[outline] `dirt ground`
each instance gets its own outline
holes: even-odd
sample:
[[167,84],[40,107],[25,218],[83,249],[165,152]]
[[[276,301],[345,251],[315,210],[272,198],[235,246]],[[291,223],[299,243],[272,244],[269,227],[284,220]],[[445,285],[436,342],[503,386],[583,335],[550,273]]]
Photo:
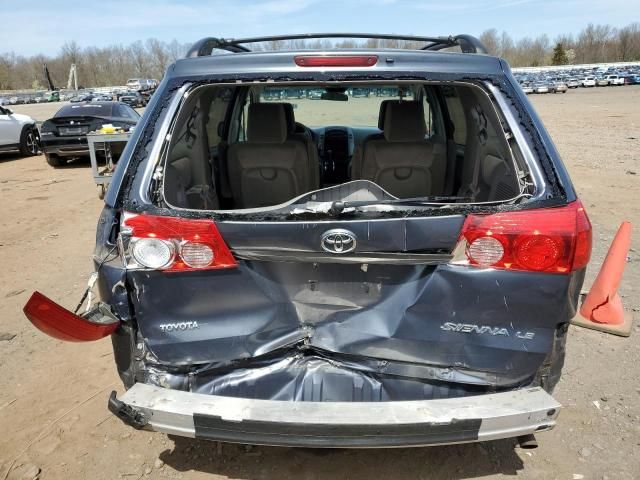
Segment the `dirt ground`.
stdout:
[[[621,338],[571,326],[565,370],[554,396],[564,405],[556,430],[538,435],[540,446],[537,450],[516,449],[512,440],[444,447],[384,450],[319,450],[249,447],[169,437],[162,434],[134,431],[109,414],[105,406],[111,389],[123,390],[116,373],[109,339],[83,345],[59,342],[35,330],[20,312],[32,290],[39,290],[68,307],[76,306],[90,271],[96,219],[102,207],[86,161],[55,170],[46,164],[43,156],[22,159],[10,154],[0,154],[0,266],[0,480],[30,478],[53,479],[227,478],[254,479],[392,478],[449,479],[518,477],[530,479],[640,479],[640,327],[636,325],[630,338]],[[636,315],[640,305],[640,207],[640,86],[571,91],[564,95],[539,95],[531,98],[556,142],[594,226],[594,254],[586,282],[588,288],[620,222],[626,218],[637,225],[621,291],[626,309]],[[43,120],[56,110],[56,105],[15,106],[15,110]]]

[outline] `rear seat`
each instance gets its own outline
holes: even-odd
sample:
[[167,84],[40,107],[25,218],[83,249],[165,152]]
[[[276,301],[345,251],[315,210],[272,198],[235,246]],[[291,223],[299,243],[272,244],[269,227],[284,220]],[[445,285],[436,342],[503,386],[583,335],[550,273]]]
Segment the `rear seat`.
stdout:
[[247,122],[247,141],[229,145],[227,157],[229,177],[235,208],[252,208],[268,206],[282,203],[317,187],[317,169],[312,169],[307,146],[298,139],[292,139],[288,128],[284,104],[270,103],[256,103],[249,106]]
[[384,110],[384,138],[369,138],[364,142],[360,178],[374,182],[396,197],[405,198],[443,194],[445,186],[446,157],[434,154],[435,144],[425,139],[426,129],[423,109],[421,102],[392,100],[388,102]]

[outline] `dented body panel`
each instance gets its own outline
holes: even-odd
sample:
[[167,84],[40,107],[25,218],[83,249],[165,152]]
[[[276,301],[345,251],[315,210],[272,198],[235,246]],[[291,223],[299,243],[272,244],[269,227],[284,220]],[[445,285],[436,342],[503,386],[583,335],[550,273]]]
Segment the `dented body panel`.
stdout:
[[[497,388],[531,384],[553,346],[558,326],[575,312],[579,282],[570,276],[556,276],[550,281],[528,274],[494,271],[471,271],[465,267],[445,265],[435,267],[370,265],[364,270],[361,265],[242,262],[238,270],[205,275],[197,274],[174,276],[156,272],[132,272],[127,275],[133,287],[132,300],[141,334],[158,362],[165,365],[217,364],[266,356],[287,357],[303,352],[372,363],[385,363],[373,371],[436,380],[452,380],[458,375],[466,376],[465,382]],[[197,326],[169,331],[163,325],[194,322]],[[183,302],[175,302],[174,291],[181,292]],[[242,302],[237,302],[237,292],[242,292]],[[514,305],[519,313],[514,317]]]

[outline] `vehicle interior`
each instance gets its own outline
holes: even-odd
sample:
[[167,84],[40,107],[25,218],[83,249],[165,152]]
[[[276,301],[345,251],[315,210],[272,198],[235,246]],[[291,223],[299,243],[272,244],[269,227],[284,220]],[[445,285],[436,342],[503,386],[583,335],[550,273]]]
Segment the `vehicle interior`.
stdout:
[[395,199],[429,198],[433,202],[462,202],[470,203],[517,201],[528,196],[527,186],[516,172],[528,170],[502,116],[485,90],[474,84],[398,83],[388,84],[373,83],[341,84],[282,84],[211,85],[196,87],[179,110],[164,157],[164,176],[161,201],[175,208],[224,211],[248,209],[268,209],[291,201],[304,194],[358,180],[373,182]]

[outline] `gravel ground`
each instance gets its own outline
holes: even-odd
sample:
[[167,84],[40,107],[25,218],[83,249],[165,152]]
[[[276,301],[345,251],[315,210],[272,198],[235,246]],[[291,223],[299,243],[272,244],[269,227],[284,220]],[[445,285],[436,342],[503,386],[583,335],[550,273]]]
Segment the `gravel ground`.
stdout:
[[[528,479],[640,479],[640,402],[638,325],[628,339],[572,327],[564,374],[554,396],[565,406],[555,430],[539,435],[540,449],[518,450],[511,440],[448,447],[382,450],[312,450],[239,446],[169,437],[162,434],[133,431],[111,416],[105,408],[109,391],[123,391],[115,370],[109,339],[89,344],[72,344],[55,341],[32,328],[20,311],[32,290],[40,290],[68,307],[75,306],[92,265],[90,260],[97,216],[101,208],[87,162],[77,162],[57,171],[47,166],[43,156],[22,159],[10,154],[0,154],[0,201],[5,207],[0,223],[0,399],[0,480],[7,478],[75,479],[210,478],[272,479],[373,478],[497,478],[516,475]],[[622,219],[639,223],[640,133],[640,86],[571,91],[567,94],[532,96],[533,102],[559,148],[593,223],[595,247],[586,285],[590,284]],[[627,311],[637,312],[640,307],[639,235],[636,230],[621,292]],[[15,110],[44,121],[60,104],[15,106]]]

